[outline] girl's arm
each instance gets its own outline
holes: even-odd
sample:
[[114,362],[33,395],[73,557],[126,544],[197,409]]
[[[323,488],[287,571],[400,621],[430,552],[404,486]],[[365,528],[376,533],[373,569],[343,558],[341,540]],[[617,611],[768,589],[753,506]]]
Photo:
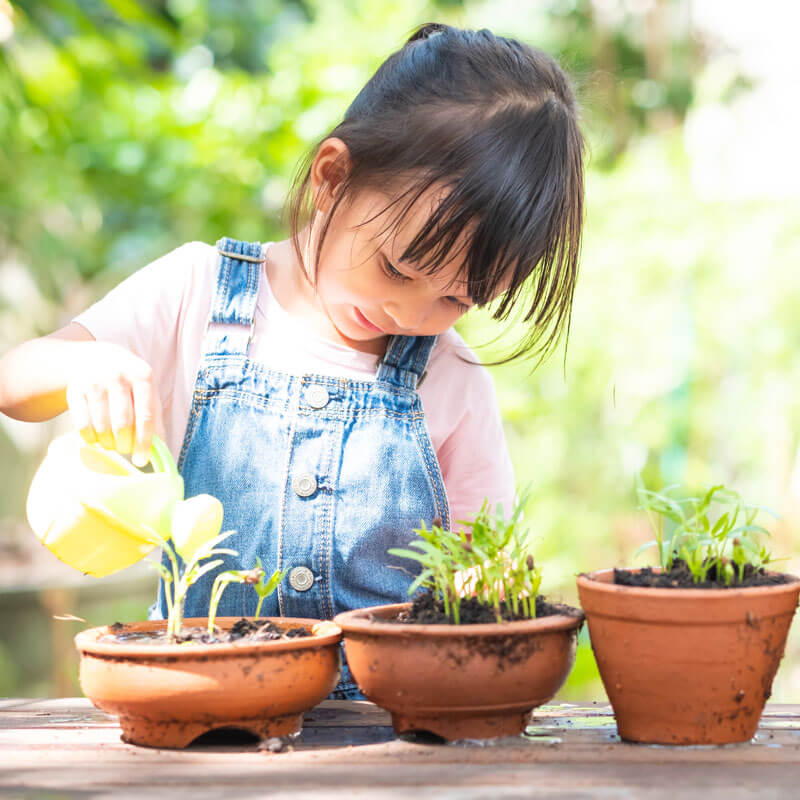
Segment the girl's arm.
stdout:
[[69,409],[74,425],[88,442],[98,441],[105,447],[133,454],[133,462],[141,466],[146,463],[153,435],[157,411],[156,394],[152,370],[146,362],[123,347],[107,342],[99,342],[81,325],[73,322],[50,335],[28,341],[11,350],[0,361],[0,412],[18,420],[39,421],[49,419]]
[[74,373],[78,361],[85,357],[86,343],[95,341],[91,334],[83,327],[74,322],[47,336],[27,341],[8,352],[0,361],[0,411],[15,419],[26,421],[43,421],[56,416],[67,410],[65,388],[70,374]]

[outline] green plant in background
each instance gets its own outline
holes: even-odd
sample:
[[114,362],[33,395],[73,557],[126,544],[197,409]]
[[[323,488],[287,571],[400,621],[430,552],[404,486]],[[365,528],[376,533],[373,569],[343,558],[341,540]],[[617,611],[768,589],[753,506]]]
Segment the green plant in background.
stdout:
[[459,521],[463,528],[455,532],[434,524],[430,529],[424,524],[414,531],[421,537],[408,545],[415,550],[400,548],[389,549],[388,554],[417,561],[423,569],[409,588],[409,595],[422,587],[430,590],[435,599],[442,601],[445,612],[456,624],[460,624],[460,607],[466,590],[480,602],[492,608],[498,622],[502,621],[503,606],[509,607],[514,614],[532,618],[536,615],[536,599],[541,583],[541,571],[536,565],[530,549],[530,535],[519,524],[526,497],[517,502],[509,519],[505,519],[501,505],[493,515],[486,500],[473,521]]
[[[645,510],[656,537],[638,549],[637,554],[652,547],[657,547],[661,568],[668,573],[679,559],[683,561],[691,572],[695,583],[704,582],[712,571],[728,586],[736,579],[741,582],[744,578],[745,567],[748,563],[758,571],[772,561],[769,551],[759,541],[759,537],[770,535],[767,530],[755,522],[759,513],[764,511],[775,516],[769,509],[745,503],[737,492],[720,484],[711,487],[698,496],[681,497],[679,486],[666,487],[659,492],[647,490],[637,476],[637,492],[640,502],[640,509]],[[665,532],[665,520],[672,524],[669,531]]]

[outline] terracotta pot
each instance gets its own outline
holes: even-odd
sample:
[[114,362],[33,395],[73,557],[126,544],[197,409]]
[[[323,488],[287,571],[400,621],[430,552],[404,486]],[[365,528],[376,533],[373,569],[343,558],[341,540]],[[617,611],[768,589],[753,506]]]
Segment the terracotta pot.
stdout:
[[398,733],[429,731],[447,740],[517,735],[526,728],[532,709],[548,701],[563,684],[574,662],[577,633],[583,621],[583,614],[573,617],[560,615],[503,624],[447,625],[419,625],[382,622],[411,607],[408,603],[348,611],[335,617],[344,634],[346,658],[356,682],[368,699],[391,712],[394,729]]
[[687,745],[745,742],[753,738],[784,649],[785,641],[798,601],[800,582],[739,589],[676,589],[632,587],[613,584],[613,570],[604,570],[577,576],[580,600],[587,619],[592,646],[606,692],[614,710],[620,737],[635,742]]
[[[147,645],[99,640],[110,628],[100,627],[80,632],[74,639],[80,654],[80,680],[83,691],[99,709],[118,715],[125,742],[157,747],[184,748],[200,735],[213,729],[232,728],[247,730],[261,738],[299,733],[304,712],[325,698],[334,688],[339,678],[341,633],[337,627],[325,626],[329,632],[305,638],[259,642],[237,641],[227,644],[199,645]],[[296,618],[264,618],[285,629],[314,626],[319,620]],[[166,620],[125,624],[124,633],[164,630]],[[228,629],[240,618],[222,617],[215,620],[219,628]],[[185,619],[185,627],[206,627],[207,619]]]

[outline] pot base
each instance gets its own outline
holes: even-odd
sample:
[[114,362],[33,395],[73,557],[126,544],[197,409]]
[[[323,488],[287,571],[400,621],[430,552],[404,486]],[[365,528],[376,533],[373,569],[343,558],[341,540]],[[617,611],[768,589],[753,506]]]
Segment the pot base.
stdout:
[[463,739],[484,739],[507,736],[517,736],[522,733],[530,722],[532,711],[505,711],[493,713],[487,713],[423,715],[392,713],[393,727],[397,735],[422,732],[432,733],[448,741]]
[[211,731],[225,729],[238,729],[251,733],[261,740],[274,737],[288,736],[299,733],[302,727],[303,713],[267,718],[244,718],[236,719],[212,718],[205,722],[199,721],[180,721],[152,720],[135,716],[119,716],[119,723],[122,729],[122,740],[128,743],[157,748],[184,749],[200,736]]
[[731,733],[727,731],[704,733],[687,726],[682,729],[667,729],[663,725],[652,730],[647,728],[640,733],[624,733],[618,728],[620,739],[631,744],[684,747],[711,746],[720,746],[738,744],[746,744],[754,739],[759,719],[757,717],[755,727],[751,730]]

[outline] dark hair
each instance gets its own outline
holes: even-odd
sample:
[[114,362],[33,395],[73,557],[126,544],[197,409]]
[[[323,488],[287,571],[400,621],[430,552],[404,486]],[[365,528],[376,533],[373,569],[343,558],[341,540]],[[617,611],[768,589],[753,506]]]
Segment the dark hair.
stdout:
[[[365,187],[383,189],[401,179],[410,185],[380,213],[395,208],[384,231],[396,230],[413,203],[429,188],[440,185],[447,189],[443,199],[401,257],[431,275],[457,254],[454,247],[465,226],[470,226],[464,265],[468,293],[479,306],[488,303],[510,277],[510,284],[498,303],[494,319],[505,319],[524,290],[530,292],[530,303],[523,320],[531,323],[528,333],[504,362],[530,352],[542,360],[555,348],[565,327],[568,335],[583,221],[583,140],[578,124],[578,106],[568,78],[554,60],[539,50],[485,30],[470,31],[431,22],[419,28],[401,49],[386,59],[348,108],[342,121],[313,148],[297,172],[288,204],[291,233],[297,256],[307,273],[297,237],[303,220],[313,222],[315,210],[310,197],[310,169],[318,146],[327,138],[338,137],[348,146],[347,162],[318,242],[314,262],[318,265],[324,239],[339,203]],[[532,285],[526,289],[526,279],[533,274]]]

